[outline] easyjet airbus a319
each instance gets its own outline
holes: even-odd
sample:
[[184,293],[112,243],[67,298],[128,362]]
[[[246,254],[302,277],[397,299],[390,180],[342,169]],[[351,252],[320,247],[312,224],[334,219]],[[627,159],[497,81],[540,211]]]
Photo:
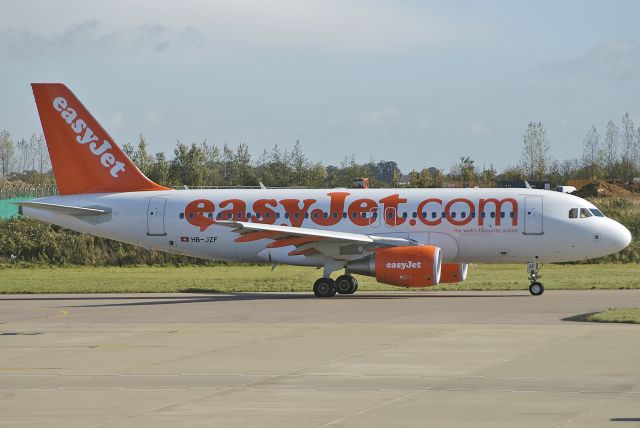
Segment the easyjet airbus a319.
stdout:
[[[33,90],[60,195],[21,203],[21,211],[25,215],[77,231],[163,251],[216,260],[323,267],[323,275],[313,285],[314,294],[321,297],[355,293],[359,284],[352,274],[374,276],[378,282],[404,287],[423,287],[465,281],[468,263],[527,263],[531,294],[538,295],[544,291],[538,273],[539,263],[583,260],[615,253],[630,244],[631,234],[624,226],[606,216],[588,201],[563,193],[531,189],[237,189],[175,190],[158,185],[144,176],[69,89],[61,84],[32,84]],[[345,272],[333,280],[330,276],[335,272]]]

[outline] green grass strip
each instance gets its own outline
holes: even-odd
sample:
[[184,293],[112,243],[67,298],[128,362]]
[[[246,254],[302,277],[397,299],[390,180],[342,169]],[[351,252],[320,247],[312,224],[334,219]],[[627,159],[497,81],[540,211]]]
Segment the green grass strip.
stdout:
[[[128,267],[68,267],[60,268],[38,267],[0,267],[0,294],[21,293],[103,293],[196,292],[204,291],[219,292],[270,292],[311,291],[313,282],[323,274],[321,270],[305,267],[279,266],[272,273],[269,266],[255,265],[223,265],[208,267],[196,266],[174,267],[153,267],[148,266]],[[637,264],[595,264],[591,265],[545,265],[541,272],[546,290],[624,289],[640,289],[640,278]],[[468,280],[457,284],[442,284],[429,289],[436,290],[527,290],[529,285],[525,265],[470,265]],[[374,278],[356,276],[360,282],[359,290],[369,291],[390,290],[402,290],[396,287],[376,283]]]

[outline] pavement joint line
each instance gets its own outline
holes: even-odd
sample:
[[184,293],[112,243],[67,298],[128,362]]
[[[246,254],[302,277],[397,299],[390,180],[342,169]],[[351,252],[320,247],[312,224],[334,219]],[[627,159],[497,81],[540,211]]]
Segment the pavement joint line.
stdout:
[[210,348],[198,353],[177,357],[172,359],[159,361],[144,366],[142,367],[147,368],[172,362],[176,362],[182,360],[199,356],[203,356],[208,354],[215,353],[220,351],[232,349],[241,346],[253,345],[256,344],[275,339],[287,336],[291,332],[284,332],[286,333],[277,334],[273,336],[265,337],[261,338],[257,340],[224,346],[219,348]]
[[127,419],[146,414],[150,414],[158,411],[164,409],[172,407],[179,404],[183,404],[197,399],[201,400],[215,395],[221,391],[215,391],[217,392],[205,394],[200,397],[174,401],[174,402],[146,410],[141,410],[132,414],[124,415],[99,423],[96,425],[91,425],[90,428],[96,428],[105,427],[123,421]]

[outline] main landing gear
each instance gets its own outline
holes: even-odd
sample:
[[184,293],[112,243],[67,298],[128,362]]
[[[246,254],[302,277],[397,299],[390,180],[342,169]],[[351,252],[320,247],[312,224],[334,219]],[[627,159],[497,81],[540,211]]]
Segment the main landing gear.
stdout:
[[538,296],[544,293],[544,285],[538,280],[542,277],[539,273],[541,266],[536,262],[529,262],[527,268],[529,276],[531,283],[529,287],[529,292],[533,295]]
[[313,288],[314,294],[318,297],[333,297],[336,293],[341,294],[354,294],[358,287],[358,283],[356,279],[350,275],[340,275],[335,281],[330,278],[319,278],[314,284]]

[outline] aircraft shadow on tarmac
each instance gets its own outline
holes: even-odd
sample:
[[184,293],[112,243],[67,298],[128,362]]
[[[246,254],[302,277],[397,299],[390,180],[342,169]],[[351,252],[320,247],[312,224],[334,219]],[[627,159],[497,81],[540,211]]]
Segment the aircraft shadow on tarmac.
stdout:
[[204,293],[193,290],[185,290],[185,292],[202,293],[197,296],[192,295],[178,296],[115,296],[94,296],[90,295],[69,297],[53,296],[44,296],[0,298],[0,301],[16,301],[20,300],[33,301],[75,301],[79,302],[102,301],[113,301],[124,300],[128,302],[113,303],[65,305],[67,307],[104,307],[160,305],[217,302],[256,300],[291,300],[312,299],[320,301],[349,299],[366,300],[411,299],[417,298],[436,299],[449,298],[499,298],[532,297],[527,294],[473,294],[475,295],[453,293],[449,294],[383,294],[366,293],[344,296],[337,295],[331,299],[319,299],[312,294],[294,293],[222,293],[212,292]]

